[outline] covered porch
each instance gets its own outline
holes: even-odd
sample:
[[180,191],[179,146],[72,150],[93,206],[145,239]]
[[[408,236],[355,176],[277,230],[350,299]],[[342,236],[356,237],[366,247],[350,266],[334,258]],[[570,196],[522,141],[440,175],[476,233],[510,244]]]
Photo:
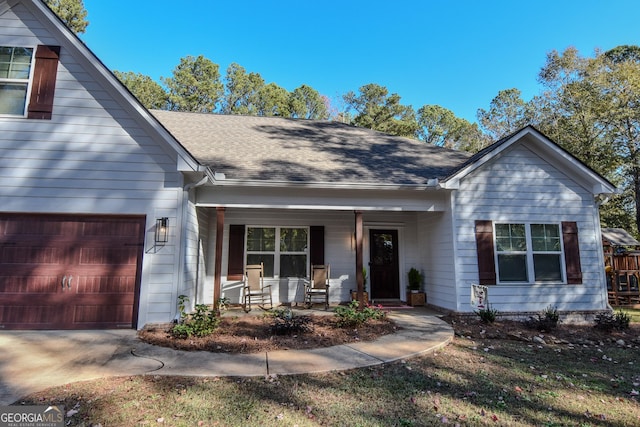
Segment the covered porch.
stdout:
[[242,298],[244,265],[263,261],[265,267],[265,281],[271,288],[274,305],[303,306],[305,299],[305,284],[309,281],[311,265],[328,264],[331,268],[329,294],[329,304],[337,304],[351,301],[353,292],[360,290],[367,293],[371,303],[407,302],[407,272],[414,267],[425,275],[424,290],[429,298],[430,294],[435,297],[437,286],[435,261],[446,251],[453,257],[452,243],[441,245],[442,227],[448,223],[443,200],[424,204],[421,210],[407,210],[399,206],[368,206],[361,204],[347,208],[343,206],[324,206],[315,208],[291,204],[249,207],[226,204],[211,206],[206,203],[198,203],[196,210],[198,237],[198,271],[190,273],[197,275],[184,283],[194,283],[188,293],[194,294],[196,303],[210,304],[222,297],[230,304],[241,304]]

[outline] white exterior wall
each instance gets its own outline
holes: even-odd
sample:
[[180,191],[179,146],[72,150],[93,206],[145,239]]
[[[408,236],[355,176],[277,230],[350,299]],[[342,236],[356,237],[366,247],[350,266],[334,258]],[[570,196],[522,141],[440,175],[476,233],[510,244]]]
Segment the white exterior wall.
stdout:
[[550,305],[564,311],[601,310],[607,306],[601,248],[598,237],[600,232],[598,212],[592,194],[562,172],[521,144],[515,145],[462,180],[458,191],[454,193],[453,201],[455,208],[453,229],[457,231],[456,241],[456,260],[458,304],[457,311],[470,312],[470,285],[478,282],[478,275],[475,233],[475,220],[486,220],[517,223],[559,223],[563,221],[577,221],[583,283],[578,285],[558,284],[501,284],[489,286],[488,299],[492,307],[501,312],[528,311],[538,312]]
[[[180,239],[180,208],[182,201],[182,174],[177,171],[177,152],[154,140],[140,117],[132,118],[131,110],[122,99],[111,95],[112,89],[86,65],[86,59],[64,38],[56,36],[55,26],[47,21],[41,21],[20,2],[13,8],[0,16],[0,35],[3,45],[31,47],[41,44],[61,45],[52,120],[0,117],[0,190],[1,210],[5,212],[88,214],[128,214],[145,215],[147,219],[142,275],[138,328],[149,322],[169,321],[175,313],[175,296],[179,279],[178,246]],[[155,218],[169,216],[170,232],[169,242],[163,246],[154,246]]]
[[425,276],[425,288],[428,303],[440,307],[450,310],[456,310],[457,306],[456,281],[457,276],[454,253],[454,242],[451,212],[441,212],[434,214],[421,213],[418,220],[419,228],[419,238],[424,256],[422,260]]

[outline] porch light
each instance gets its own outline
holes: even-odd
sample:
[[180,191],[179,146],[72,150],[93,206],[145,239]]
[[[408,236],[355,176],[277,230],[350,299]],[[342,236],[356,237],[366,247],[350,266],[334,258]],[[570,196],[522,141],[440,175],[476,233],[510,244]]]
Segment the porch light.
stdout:
[[164,217],[156,219],[155,239],[155,243],[166,243],[168,240],[168,217]]

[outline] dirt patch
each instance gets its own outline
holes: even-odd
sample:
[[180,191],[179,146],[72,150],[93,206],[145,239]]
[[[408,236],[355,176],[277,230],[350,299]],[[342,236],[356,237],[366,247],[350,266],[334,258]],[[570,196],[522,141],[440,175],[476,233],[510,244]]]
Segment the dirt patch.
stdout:
[[374,340],[384,335],[394,333],[398,328],[390,319],[376,320],[370,319],[364,324],[356,328],[345,328],[338,326],[335,316],[323,316],[309,315],[309,332],[280,335],[275,334],[272,327],[273,318],[265,316],[222,317],[221,322],[212,335],[205,337],[194,337],[183,339],[173,337],[170,333],[171,325],[158,325],[147,327],[139,332],[140,339],[151,344],[188,351],[204,351],[226,353],[253,353],[278,350],[313,349],[357,342]]
[[621,340],[628,344],[640,344],[640,323],[632,323],[628,329],[620,330],[604,331],[595,327],[594,324],[565,324],[561,323],[551,330],[539,330],[529,327],[523,321],[501,320],[488,324],[480,321],[476,318],[465,318],[450,316],[442,319],[452,325],[457,336],[473,339],[486,339],[513,340],[527,342],[535,342],[541,340],[547,343],[571,343],[581,345],[589,345],[605,343],[614,343]]

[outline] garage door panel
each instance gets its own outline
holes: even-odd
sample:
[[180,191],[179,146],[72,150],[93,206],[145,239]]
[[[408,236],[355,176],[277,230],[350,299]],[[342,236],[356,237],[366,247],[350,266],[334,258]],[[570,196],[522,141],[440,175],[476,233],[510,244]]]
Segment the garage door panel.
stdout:
[[80,249],[79,264],[84,265],[100,265],[104,266],[117,265],[119,266],[126,265],[132,266],[134,270],[137,263],[139,249],[134,247],[120,247],[84,247]]
[[58,247],[41,247],[42,242],[34,242],[34,246],[19,246],[15,245],[7,246],[3,246],[0,251],[0,263],[5,265],[10,264],[18,265],[23,264],[27,264],[31,265],[38,264],[50,264],[59,265],[64,264],[66,260],[66,256],[69,252],[65,251]]
[[0,306],[0,328],[5,329],[44,329],[48,324],[57,325],[64,323],[64,314],[59,307],[51,305],[37,305],[31,301],[26,303],[27,305],[8,305]]
[[100,294],[104,295],[109,293],[122,294],[131,294],[135,293],[136,279],[135,275],[118,277],[111,275],[109,276],[80,276],[76,279],[74,278],[73,290],[78,294]]
[[110,324],[112,328],[123,327],[123,326],[128,327],[130,324],[130,313],[133,309],[133,305],[107,305],[102,304],[98,305],[81,305],[75,307],[73,322],[75,326],[80,328],[84,325],[88,326],[96,323],[96,319],[100,319],[100,322],[104,324]]
[[140,231],[140,224],[134,223],[128,223],[112,220],[103,220],[101,221],[96,220],[83,223],[79,234],[84,237],[107,237],[128,238],[139,235]]
[[41,275],[32,273],[20,274],[20,272],[13,272],[14,274],[4,273],[0,276],[0,293],[12,293],[35,294],[54,294],[62,291],[62,275]]
[[48,217],[28,215],[24,215],[20,217],[13,217],[0,219],[0,235],[7,237],[16,237],[35,236],[39,238],[46,237],[64,236],[68,228],[68,224],[66,224],[57,217]]
[[136,318],[145,221],[144,217],[120,216],[36,215],[0,214],[0,328],[11,329],[72,329],[133,327]]

